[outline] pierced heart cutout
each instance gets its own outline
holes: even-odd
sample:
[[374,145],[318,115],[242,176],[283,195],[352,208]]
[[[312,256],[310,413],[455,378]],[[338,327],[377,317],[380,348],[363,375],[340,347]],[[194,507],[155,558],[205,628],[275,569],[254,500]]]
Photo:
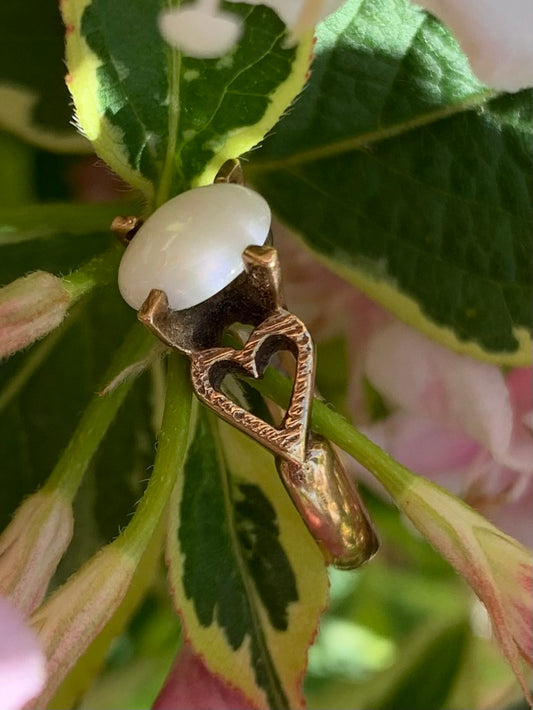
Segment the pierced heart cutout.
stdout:
[[[229,423],[244,431],[282,458],[298,463],[304,463],[306,454],[307,427],[312,399],[315,367],[313,342],[307,328],[296,316],[280,308],[253,330],[248,340],[240,351],[225,347],[197,351],[192,354],[191,373],[193,385],[198,397]],[[280,427],[276,428],[240,406],[225,395],[220,389],[225,375],[239,372],[258,380],[262,377],[272,354],[288,348],[296,357],[296,371],[290,403]]]

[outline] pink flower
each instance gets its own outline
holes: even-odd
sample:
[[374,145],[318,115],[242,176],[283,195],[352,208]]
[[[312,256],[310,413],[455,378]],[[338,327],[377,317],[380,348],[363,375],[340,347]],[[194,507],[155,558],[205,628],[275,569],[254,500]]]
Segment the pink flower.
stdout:
[[[406,326],[325,267],[287,236],[279,224],[276,228],[276,245],[279,249],[285,278],[285,290],[289,307],[302,317],[318,341],[341,335],[347,340],[350,361],[349,404],[353,421],[374,441],[407,467],[441,484],[487,515],[508,533],[530,546],[532,527],[533,439],[532,430],[533,392],[531,368],[517,368],[504,375],[499,368],[453,352]],[[385,419],[371,423],[364,381],[369,382],[384,400],[389,412]],[[375,479],[357,465],[358,475],[364,476],[370,485],[376,485]]]
[[0,674],[1,706],[6,710],[17,710],[23,707],[27,701],[39,692],[45,683],[45,659],[34,634],[25,624],[18,611],[5,598],[0,597]]
[[177,656],[161,691],[153,706],[153,710],[172,710],[177,707],[186,710],[241,710],[249,710],[254,708],[248,699],[236,688],[230,686],[217,676],[210,672],[199,655],[195,653],[190,644],[185,642]]
[[382,308],[351,286],[342,278],[323,266],[307,251],[290,238],[282,225],[274,224],[276,248],[279,252],[284,278],[284,290],[290,309],[305,322],[315,340],[323,341],[340,336],[345,338],[349,349],[351,374],[348,397],[352,404],[356,424],[368,422],[368,414],[364,405],[365,398],[363,380],[366,346],[370,336],[392,321],[392,317]]
[[[288,299],[309,322],[317,337],[343,333],[348,341],[352,363],[352,414],[357,423],[369,421],[362,392],[365,377],[384,400],[389,412],[384,419],[360,427],[372,440],[409,468],[440,483],[498,519],[498,523],[528,540],[531,535],[531,489],[533,466],[531,415],[533,407],[531,368],[514,369],[505,376],[500,369],[453,352],[432,341],[388,315],[292,245],[288,245]],[[443,488],[395,464],[393,475],[385,468],[373,472],[401,510],[446,560],[466,579],[488,610],[496,637],[527,696],[528,690],[526,666],[531,667],[532,643],[532,571],[530,551],[498,529]],[[367,473],[368,482],[377,482]]]
[[[498,512],[498,521],[506,531],[512,532],[528,543],[531,537],[531,496],[526,495],[531,486],[533,474],[533,439],[530,422],[533,399],[530,369],[513,369],[506,378],[499,368],[452,352],[399,322],[393,322],[374,334],[367,342],[364,371],[371,384],[383,397],[390,411],[388,418],[363,428],[366,434],[399,461],[414,471],[440,483],[491,517]],[[502,514],[507,505],[514,513],[507,518]]]

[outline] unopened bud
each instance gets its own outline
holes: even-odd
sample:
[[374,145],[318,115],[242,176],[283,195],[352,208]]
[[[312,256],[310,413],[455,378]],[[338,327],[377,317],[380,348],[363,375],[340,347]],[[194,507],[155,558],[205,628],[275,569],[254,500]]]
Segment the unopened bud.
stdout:
[[31,617],[31,625],[36,632],[47,659],[48,684],[40,696],[32,701],[29,707],[36,708],[46,707],[64,678],[118,609],[128,591],[137,566],[136,560],[111,543],[92,558],[46,601]]
[[0,592],[9,598],[12,602],[24,615],[28,615],[41,603],[56,568],[71,540],[73,529],[73,515],[70,503],[56,493],[37,492],[25,500],[15,513],[14,517],[0,537]]
[[64,318],[72,297],[62,284],[61,279],[47,272],[37,271],[18,279],[0,289],[0,359],[7,357],[36,341],[60,325]]

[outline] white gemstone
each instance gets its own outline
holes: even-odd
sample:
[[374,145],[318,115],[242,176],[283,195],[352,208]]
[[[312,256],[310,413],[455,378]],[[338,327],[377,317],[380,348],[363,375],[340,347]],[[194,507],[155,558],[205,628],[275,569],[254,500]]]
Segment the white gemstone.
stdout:
[[171,309],[179,310],[193,306],[207,299],[225,287],[243,271],[242,253],[248,245],[261,245],[265,243],[270,229],[271,217],[269,206],[261,196],[248,188],[233,184],[217,183],[185,192],[170,200],[153,213],[142,226],[126,249],[119,268],[118,279],[120,292],[129,305],[138,310],[152,289],[162,290],[166,293]]

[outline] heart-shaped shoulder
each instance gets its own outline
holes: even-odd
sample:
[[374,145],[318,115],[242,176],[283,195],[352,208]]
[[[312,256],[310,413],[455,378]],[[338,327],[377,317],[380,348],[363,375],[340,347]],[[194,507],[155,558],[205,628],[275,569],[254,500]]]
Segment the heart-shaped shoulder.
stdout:
[[[297,463],[304,463],[306,454],[307,427],[313,392],[315,361],[312,339],[303,322],[294,315],[280,308],[253,330],[247,342],[240,351],[229,348],[213,348],[192,353],[191,373],[193,385],[198,397],[224,419],[247,433],[282,458]],[[257,379],[262,377],[272,355],[283,350],[290,350],[296,358],[296,371],[290,404],[279,428],[274,427],[229,399],[221,390],[222,383],[226,375],[238,372]]]

